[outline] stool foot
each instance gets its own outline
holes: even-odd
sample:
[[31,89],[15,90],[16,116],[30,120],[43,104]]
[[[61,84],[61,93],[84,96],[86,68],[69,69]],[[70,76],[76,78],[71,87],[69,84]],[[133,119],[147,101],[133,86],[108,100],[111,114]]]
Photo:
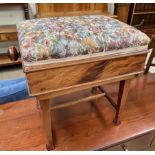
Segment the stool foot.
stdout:
[[114,119],[113,122],[114,125],[116,126],[121,124],[121,121],[119,120]]
[[52,145],[48,144],[46,144],[46,147],[47,151],[50,151],[54,149],[54,147]]

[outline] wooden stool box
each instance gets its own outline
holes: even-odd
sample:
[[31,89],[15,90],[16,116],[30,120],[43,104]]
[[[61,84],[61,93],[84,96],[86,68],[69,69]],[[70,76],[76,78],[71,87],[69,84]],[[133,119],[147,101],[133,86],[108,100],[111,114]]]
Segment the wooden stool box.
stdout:
[[[55,109],[62,108],[85,101],[95,100],[96,98],[105,96],[117,111],[114,120],[114,124],[119,124],[120,120],[119,119],[123,110],[126,100],[129,88],[129,83],[131,78],[144,72],[144,66],[148,51],[148,46],[150,39],[143,33],[133,27],[119,21],[105,16],[97,15],[95,16],[92,15],[88,16],[60,17],[26,20],[17,25],[20,48],[20,53],[25,74],[27,79],[30,96],[36,96],[43,111],[43,118],[48,139],[48,143],[47,145],[48,149],[54,149],[54,144],[52,128],[51,111]],[[52,107],[50,106],[49,101],[51,98],[87,89],[92,88],[91,95],[83,99],[76,100],[65,104]],[[117,105],[103,88],[102,85],[109,83],[115,82],[120,81],[119,91]],[[14,58],[19,55],[14,48],[10,52],[14,51]]]

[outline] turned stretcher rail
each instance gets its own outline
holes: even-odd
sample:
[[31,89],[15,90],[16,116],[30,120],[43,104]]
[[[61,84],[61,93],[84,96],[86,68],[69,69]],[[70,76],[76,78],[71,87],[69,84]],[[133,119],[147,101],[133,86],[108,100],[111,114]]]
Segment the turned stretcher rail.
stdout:
[[101,94],[92,95],[88,97],[83,98],[78,100],[65,103],[64,103],[61,105],[54,106],[50,108],[50,110],[54,110],[69,107],[67,106],[71,106],[82,102],[86,102],[92,100],[105,96],[105,93],[99,93]]

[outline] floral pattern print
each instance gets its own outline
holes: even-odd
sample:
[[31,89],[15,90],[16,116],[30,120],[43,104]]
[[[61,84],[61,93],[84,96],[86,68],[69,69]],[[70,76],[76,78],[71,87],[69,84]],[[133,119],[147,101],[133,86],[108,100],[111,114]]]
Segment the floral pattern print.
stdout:
[[150,41],[149,37],[140,31],[120,21],[106,16],[96,15],[92,15],[88,16],[84,16],[64,17],[58,17],[37,19],[27,20],[19,23],[17,26],[20,49],[23,60],[29,62],[49,59],[52,58],[61,58],[100,52],[106,52],[118,49],[147,45]]

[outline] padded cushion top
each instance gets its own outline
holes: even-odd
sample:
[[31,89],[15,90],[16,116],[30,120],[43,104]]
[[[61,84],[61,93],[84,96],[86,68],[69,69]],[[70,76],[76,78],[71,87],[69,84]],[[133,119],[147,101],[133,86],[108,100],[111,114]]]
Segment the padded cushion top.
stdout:
[[58,17],[37,19],[27,20],[19,23],[17,26],[20,49],[21,54],[24,61],[29,62],[44,60],[55,58],[61,58],[74,56],[100,52],[106,52],[114,50],[140,46],[147,45],[150,41],[149,37],[140,31],[135,28],[117,20],[106,16],[96,15],[92,15],[88,16],[84,16],[64,17]]

